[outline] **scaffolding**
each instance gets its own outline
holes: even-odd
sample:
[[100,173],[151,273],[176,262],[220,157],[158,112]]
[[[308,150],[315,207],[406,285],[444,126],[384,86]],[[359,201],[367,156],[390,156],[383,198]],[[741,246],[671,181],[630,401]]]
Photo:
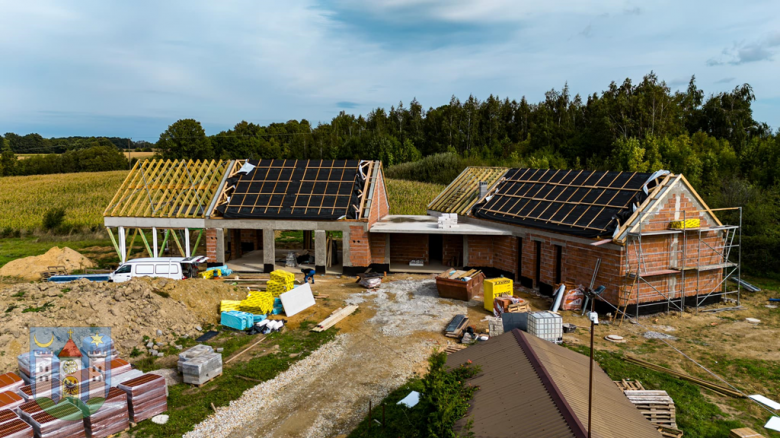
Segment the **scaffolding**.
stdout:
[[[623,279],[617,306],[625,317],[629,305],[634,305],[634,314],[638,317],[643,307],[665,305],[667,312],[683,312],[689,308],[698,313],[701,306],[714,298],[731,299],[739,306],[741,289],[741,242],[742,208],[738,207],[690,211],[678,211],[673,220],[661,212],[649,213],[627,234],[623,262]],[[699,226],[689,226],[689,219],[699,220],[701,224],[714,219],[716,223]],[[682,228],[670,227],[672,221],[682,221]],[[725,222],[721,223],[714,215],[717,210]]]

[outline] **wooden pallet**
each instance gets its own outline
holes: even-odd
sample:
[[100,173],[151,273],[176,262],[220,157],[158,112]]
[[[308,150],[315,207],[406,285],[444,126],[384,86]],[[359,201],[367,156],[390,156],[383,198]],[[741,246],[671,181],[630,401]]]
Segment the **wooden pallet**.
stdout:
[[740,428],[738,429],[734,429],[730,431],[729,438],[766,438],[757,432],[750,428]]
[[646,390],[643,386],[640,381],[622,379],[621,381],[613,381],[622,391],[631,390]]
[[355,312],[359,306],[351,305],[346,307],[337,309],[327,318],[315,326],[311,331],[318,332],[324,331],[328,329],[346,317]]
[[651,390],[624,390],[624,394],[636,407],[643,415],[646,419],[655,425],[676,429],[676,418],[674,402],[665,391]]
[[209,380],[201,384],[191,383],[190,384],[190,385],[200,388],[206,385],[216,379],[222,376],[222,373],[219,373],[219,374],[215,376]]

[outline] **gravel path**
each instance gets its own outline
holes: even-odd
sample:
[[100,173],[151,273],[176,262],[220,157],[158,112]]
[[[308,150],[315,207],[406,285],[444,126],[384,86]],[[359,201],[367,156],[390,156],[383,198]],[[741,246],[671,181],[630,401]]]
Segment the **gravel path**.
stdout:
[[353,331],[338,335],[335,339],[276,377],[245,392],[240,398],[199,424],[186,437],[242,438],[251,437],[328,437],[349,433],[367,413],[369,400],[376,404],[389,393],[407,381],[428,357],[438,334],[456,313],[467,313],[465,304],[441,299],[437,296],[434,281],[397,281],[385,284],[378,290],[354,294],[346,302],[376,309],[375,315]]

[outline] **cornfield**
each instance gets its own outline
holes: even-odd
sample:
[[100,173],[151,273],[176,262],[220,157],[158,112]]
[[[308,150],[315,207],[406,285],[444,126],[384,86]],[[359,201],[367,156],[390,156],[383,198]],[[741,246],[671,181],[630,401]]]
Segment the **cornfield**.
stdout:
[[396,215],[425,215],[427,211],[427,206],[440,192],[444,190],[445,186],[440,184],[413,181],[396,179],[387,179],[387,188],[390,207],[390,213]]
[[62,208],[66,209],[65,224],[77,227],[97,227],[103,224],[102,213],[127,175],[127,170],[105,172],[58,174],[0,178],[0,212],[0,229],[11,228],[17,230],[31,230],[41,227],[44,213],[51,208]]
[[[65,223],[74,227],[100,227],[103,222],[102,214],[127,174],[127,170],[106,172],[59,174],[0,178],[0,209],[3,213],[0,217],[0,229],[29,230],[40,228],[44,213],[51,208],[62,208],[66,210]],[[444,189],[444,185],[393,179],[387,179],[387,186],[391,214],[426,214],[426,205]]]

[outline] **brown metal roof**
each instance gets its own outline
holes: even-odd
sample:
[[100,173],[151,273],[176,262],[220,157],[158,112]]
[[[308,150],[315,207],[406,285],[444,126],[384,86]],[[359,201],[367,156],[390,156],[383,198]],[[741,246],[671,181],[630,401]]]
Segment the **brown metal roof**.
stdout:
[[[462,428],[470,418],[474,420],[472,431],[476,437],[587,437],[588,409],[588,385],[589,363],[588,357],[520,331],[516,330],[448,356],[447,364],[452,368],[470,360],[483,369],[470,383],[480,387],[472,400],[468,415],[456,424],[456,428]],[[594,367],[593,438],[613,438],[629,436],[639,438],[657,438],[661,436],[655,429],[630,402],[599,367]]]

